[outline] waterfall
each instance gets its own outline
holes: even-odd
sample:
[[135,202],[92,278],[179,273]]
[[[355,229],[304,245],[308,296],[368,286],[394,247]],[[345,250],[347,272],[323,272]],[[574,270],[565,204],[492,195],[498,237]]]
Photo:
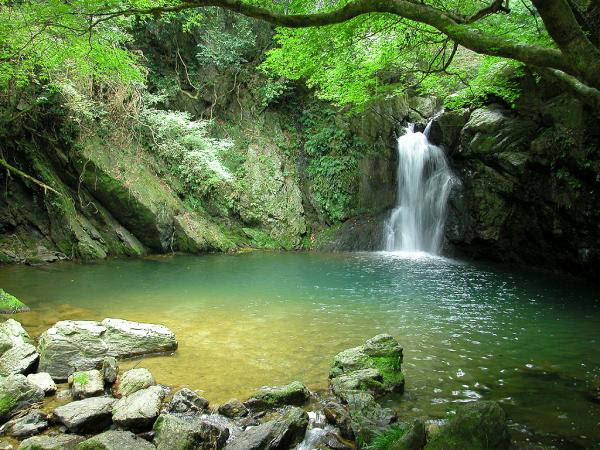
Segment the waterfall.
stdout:
[[384,225],[384,248],[388,251],[423,252],[438,254],[441,246],[446,213],[446,205],[453,177],[442,149],[430,143],[424,133],[414,131],[414,125],[409,125],[402,136],[397,139],[398,162],[397,177],[397,195],[396,204]]

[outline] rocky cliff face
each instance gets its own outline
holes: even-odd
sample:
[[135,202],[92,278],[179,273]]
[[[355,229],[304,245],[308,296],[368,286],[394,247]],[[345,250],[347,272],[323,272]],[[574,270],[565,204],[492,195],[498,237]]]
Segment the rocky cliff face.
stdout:
[[551,95],[552,90],[531,86],[514,110],[494,104],[471,110],[447,112],[434,119],[429,139],[445,148],[460,181],[453,190],[449,202],[445,252],[562,270],[590,277],[597,275],[600,264],[600,160],[600,129],[597,125],[597,118],[578,101],[567,95]]

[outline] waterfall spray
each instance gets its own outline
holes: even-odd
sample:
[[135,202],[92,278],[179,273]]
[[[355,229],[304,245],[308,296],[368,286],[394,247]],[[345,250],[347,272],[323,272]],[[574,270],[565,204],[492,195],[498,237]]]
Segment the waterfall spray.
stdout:
[[424,133],[414,131],[414,125],[409,125],[397,142],[398,158],[397,181],[398,185],[396,205],[384,225],[384,249],[389,251],[424,252],[435,254],[439,253],[442,241],[446,212],[446,206],[453,176],[442,149],[430,143]]

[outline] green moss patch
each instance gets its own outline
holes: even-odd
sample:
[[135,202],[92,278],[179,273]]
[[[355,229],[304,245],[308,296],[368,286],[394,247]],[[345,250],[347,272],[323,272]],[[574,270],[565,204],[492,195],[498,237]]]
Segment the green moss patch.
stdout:
[[30,311],[30,308],[23,303],[18,299],[12,295],[6,292],[2,289],[0,289],[0,313],[5,314],[11,314]]

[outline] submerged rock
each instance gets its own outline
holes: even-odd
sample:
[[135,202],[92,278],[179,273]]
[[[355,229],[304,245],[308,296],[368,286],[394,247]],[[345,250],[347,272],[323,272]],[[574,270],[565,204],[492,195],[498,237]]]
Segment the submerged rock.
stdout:
[[52,395],[57,391],[57,387],[55,383],[49,374],[45,372],[41,372],[39,373],[31,374],[27,375],[27,380],[31,383],[37,386],[44,391],[45,396]]
[[77,401],[58,407],[54,411],[54,415],[58,421],[65,425],[71,432],[78,433],[90,433],[102,431],[110,425],[112,421],[112,408],[115,400],[107,397],[93,397]]
[[207,409],[210,402],[193,391],[187,388],[182,388],[175,393],[169,404],[168,410],[172,413],[197,413]]
[[10,420],[0,429],[0,433],[19,438],[29,437],[39,433],[48,427],[48,423],[45,414],[38,410],[32,410],[24,416]]
[[150,429],[159,415],[162,401],[165,395],[164,390],[158,386],[152,386],[145,389],[139,390],[128,396],[120,399],[114,405],[112,419],[115,425],[119,427],[132,430],[138,432]]
[[248,414],[248,410],[242,402],[237,399],[232,399],[218,407],[218,413],[226,417],[235,418],[243,417]]
[[166,327],[160,325],[140,323],[117,319],[105,319],[101,322],[91,321],[60,321],[41,335],[39,340],[38,351],[40,355],[39,370],[48,372],[55,380],[62,381],[66,380],[70,374],[78,370],[90,370],[99,366],[106,357],[124,358],[153,353],[172,351],[178,348],[174,333]]
[[364,345],[346,350],[336,355],[330,373],[330,384],[336,395],[341,396],[346,391],[360,390],[368,392],[376,396],[389,392],[404,392],[404,376],[400,369],[403,357],[403,349],[394,337],[386,334],[381,334],[368,340]]
[[14,296],[6,292],[0,288],[0,314],[13,314],[22,312],[26,312],[30,311],[30,308]]
[[90,370],[88,371],[75,372],[68,377],[68,382],[70,386],[73,399],[81,399],[100,395],[104,393],[104,379],[102,373],[97,370]]
[[44,392],[37,386],[29,382],[25,376],[20,374],[15,374],[4,378],[0,377],[0,422],[4,422],[18,412],[28,408],[34,404],[40,402],[44,399]]
[[260,409],[269,408],[287,405],[303,405],[310,398],[310,393],[304,384],[298,381],[295,381],[287,385],[274,387],[263,387],[248,400],[244,404],[251,409]]
[[85,438],[81,436],[70,434],[60,434],[62,435],[51,436],[47,435],[41,436],[35,436],[25,440],[19,445],[18,450],[74,450],[78,443],[82,442]]
[[123,373],[117,380],[114,390],[117,397],[126,396],[142,389],[145,389],[156,384],[154,377],[148,369],[142,368],[134,368],[136,369],[131,369]]
[[231,450],[266,450],[285,449],[292,448],[303,440],[309,421],[308,414],[300,408],[295,407],[291,407],[286,410],[282,416],[274,420],[259,425],[255,427],[249,427],[244,431],[238,434],[227,444],[226,449]]
[[0,375],[5,376],[13,374],[24,374],[32,370],[36,364],[39,358],[36,348],[32,345],[27,343],[16,345],[4,352],[0,357]]
[[431,450],[442,449],[446,450],[473,449],[510,449],[510,436],[507,425],[506,414],[497,402],[489,401],[480,401],[463,405],[457,412],[455,417],[440,427],[437,433],[430,439],[425,448]]
[[155,446],[149,442],[128,431],[109,430],[84,441],[77,445],[77,450],[148,450],[155,449]]
[[223,448],[229,437],[229,432],[228,428],[204,416],[198,417],[183,417],[170,414],[161,414],[156,421],[153,428],[155,435],[154,442],[158,450],[169,450],[173,449],[190,450],[206,450],[219,449]]

